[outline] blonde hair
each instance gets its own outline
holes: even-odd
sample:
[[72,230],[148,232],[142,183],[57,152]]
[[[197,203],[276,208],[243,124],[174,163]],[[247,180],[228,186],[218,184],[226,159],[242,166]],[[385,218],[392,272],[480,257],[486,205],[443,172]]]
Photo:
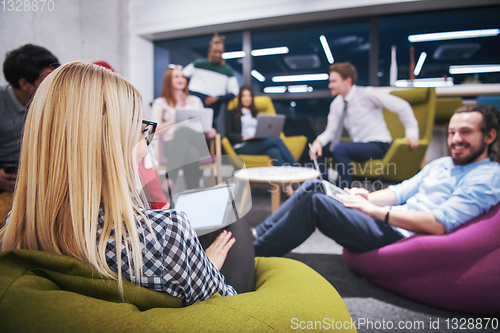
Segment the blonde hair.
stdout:
[[[173,76],[173,71],[176,70],[181,70],[182,73],[182,67],[178,66],[180,67],[172,68],[169,67],[166,71],[164,76],[162,92],[161,96],[165,99],[170,106],[175,107],[179,101],[176,99],[172,82]],[[188,86],[187,83],[183,90],[184,96],[186,99],[189,94]]]
[[[43,81],[35,94],[26,121],[13,206],[9,221],[0,232],[2,251],[13,249],[24,249],[39,250],[76,257],[93,265],[102,276],[118,280],[120,292],[122,288],[121,254],[124,246],[131,269],[128,273],[132,282],[139,283],[143,266],[141,245],[139,239],[138,215],[145,219],[147,226],[151,226],[137,207],[142,203],[136,191],[137,177],[136,146],[140,137],[142,113],[142,98],[132,85],[118,75],[106,69],[96,65],[73,62],[58,68]],[[116,239],[116,254],[118,262],[118,272],[112,272],[106,261],[106,246],[110,238]],[[98,234],[98,213],[102,207],[105,213],[102,231]]]

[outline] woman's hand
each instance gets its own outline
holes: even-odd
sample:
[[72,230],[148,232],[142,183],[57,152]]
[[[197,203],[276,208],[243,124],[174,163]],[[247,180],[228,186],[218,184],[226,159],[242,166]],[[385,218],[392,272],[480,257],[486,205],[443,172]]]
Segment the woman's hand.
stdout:
[[214,128],[209,129],[207,132],[204,133],[205,137],[205,138],[210,139],[214,138],[216,136],[217,132]]
[[235,238],[231,238],[231,232],[224,230],[209,247],[205,250],[206,254],[214,266],[220,271],[224,263],[226,257],[229,250],[235,242]]
[[242,141],[246,141],[254,138],[254,136],[252,135],[250,136],[242,137]]

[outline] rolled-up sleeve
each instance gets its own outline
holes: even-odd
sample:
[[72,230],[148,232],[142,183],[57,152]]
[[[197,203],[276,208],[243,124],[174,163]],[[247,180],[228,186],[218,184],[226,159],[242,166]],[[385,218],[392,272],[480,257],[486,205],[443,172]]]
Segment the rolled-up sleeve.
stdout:
[[395,185],[391,185],[387,188],[394,192],[396,199],[396,205],[401,205],[405,204],[408,199],[413,196],[418,192],[419,186],[423,179],[428,173],[429,169],[431,168],[431,164],[427,164],[421,171],[411,178],[402,182],[402,183]]

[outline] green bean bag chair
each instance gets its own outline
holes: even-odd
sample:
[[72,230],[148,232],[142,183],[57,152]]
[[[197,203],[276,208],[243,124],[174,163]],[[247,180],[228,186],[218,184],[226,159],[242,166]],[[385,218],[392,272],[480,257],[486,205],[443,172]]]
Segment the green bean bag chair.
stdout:
[[342,300],[336,291],[324,278],[307,266],[294,260],[281,258],[256,258],[256,291],[231,297],[222,297],[218,294],[206,300],[187,307],[182,307],[181,300],[169,295],[139,287],[127,281],[124,282],[124,293],[126,301],[121,300],[116,281],[101,278],[88,264],[75,258],[38,251],[22,250],[0,252],[0,325],[2,333],[15,332],[182,332],[250,332],[295,331],[299,328],[331,329],[332,323],[351,323],[351,318]]

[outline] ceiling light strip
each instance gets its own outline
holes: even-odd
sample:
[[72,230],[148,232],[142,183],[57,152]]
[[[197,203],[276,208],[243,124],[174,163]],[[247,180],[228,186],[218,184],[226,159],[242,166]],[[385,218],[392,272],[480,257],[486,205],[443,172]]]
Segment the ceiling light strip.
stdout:
[[262,90],[266,93],[282,93],[286,92],[287,88],[286,86],[268,86],[270,87],[266,87]]
[[245,52],[243,51],[233,51],[231,52],[225,52],[222,54],[222,58],[228,60],[226,59],[231,59],[242,58],[245,56]]
[[471,30],[461,31],[445,32],[424,34],[420,34],[412,35],[408,36],[408,40],[413,43],[418,42],[423,42],[445,40],[461,39],[470,38],[487,37],[499,35],[500,33],[500,29],[481,29],[479,30]]
[[330,48],[326,38],[324,35],[321,35],[320,38],[319,38],[326,56],[329,63],[332,64],[334,63],[334,59]]
[[306,85],[292,85],[288,86],[288,91],[291,93],[301,93],[312,92],[313,90],[314,89],[310,86]]
[[483,73],[500,72],[500,64],[486,64],[482,65],[458,65],[450,66],[449,69],[449,73],[452,74],[468,74]]
[[289,51],[288,47],[276,47],[272,48],[260,49],[253,50],[251,51],[251,55],[255,57],[262,56],[272,55],[285,54],[289,53]]
[[264,82],[266,79],[261,73],[256,70],[252,70],[251,73],[252,76],[256,79],[261,82]]
[[314,81],[328,80],[330,76],[326,73],[321,73],[319,74],[310,74],[294,75],[278,76],[274,76],[272,79],[273,82],[293,82]]
[[422,68],[427,56],[427,54],[426,52],[422,52],[420,55],[415,68],[414,71],[414,75],[417,76],[420,74]]

